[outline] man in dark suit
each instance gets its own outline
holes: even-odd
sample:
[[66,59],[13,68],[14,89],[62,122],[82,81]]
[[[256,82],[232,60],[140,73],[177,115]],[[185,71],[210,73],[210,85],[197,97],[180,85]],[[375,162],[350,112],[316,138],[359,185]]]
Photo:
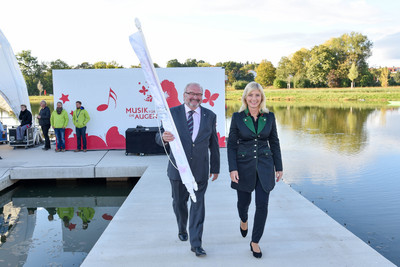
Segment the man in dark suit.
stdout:
[[[202,247],[202,238],[205,209],[204,197],[208,183],[208,179],[212,177],[212,181],[217,180],[220,167],[220,156],[218,139],[216,129],[216,114],[210,110],[200,106],[202,102],[203,88],[197,83],[190,83],[185,87],[184,96],[184,104],[174,107],[170,109],[173,118],[181,141],[192,172],[198,187],[198,191],[195,191],[197,202],[191,201],[189,220],[189,231],[191,250],[198,256],[204,256],[207,254]],[[174,213],[176,215],[179,233],[178,236],[181,241],[188,241],[187,227],[188,211],[187,203],[189,198],[189,194],[181,180],[178,170],[169,162],[167,173],[171,183]],[[175,139],[171,132],[165,131],[162,135],[156,134],[156,142],[160,145],[167,144]],[[171,153],[171,159],[176,166],[175,161]]]

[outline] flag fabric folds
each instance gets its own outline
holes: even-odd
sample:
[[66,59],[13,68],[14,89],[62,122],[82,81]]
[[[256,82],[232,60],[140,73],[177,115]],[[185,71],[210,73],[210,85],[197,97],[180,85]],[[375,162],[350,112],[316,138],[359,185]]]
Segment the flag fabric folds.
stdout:
[[138,20],[136,18],[136,26],[138,27],[138,31],[129,37],[130,42],[132,47],[140,61],[142,69],[152,95],[158,119],[160,119],[165,130],[170,132],[174,135],[175,140],[169,143],[171,151],[174,156],[179,173],[182,181],[194,202],[196,202],[196,197],[194,191],[197,191],[197,184],[192,173],[178,133],[170,111],[163,91],[156,72],[146,44],[145,39]]

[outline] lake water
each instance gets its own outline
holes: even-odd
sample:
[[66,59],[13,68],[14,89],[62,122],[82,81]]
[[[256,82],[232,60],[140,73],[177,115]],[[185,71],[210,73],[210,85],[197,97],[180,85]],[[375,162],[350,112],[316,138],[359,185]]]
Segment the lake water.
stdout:
[[118,182],[106,183],[104,179],[86,179],[75,181],[62,181],[48,180],[20,181],[17,185],[0,193],[0,232],[2,236],[0,244],[0,266],[23,266],[27,267],[48,266],[80,266],[87,255],[116,213],[138,180],[137,178],[132,178],[127,182]]
[[[400,114],[400,108],[378,107],[348,103],[344,106],[335,103],[316,105],[275,104],[267,106],[276,115],[284,162],[284,181],[342,225],[394,263],[400,266]],[[0,207],[4,205],[21,213],[22,223],[29,223],[30,230],[25,230],[20,242],[12,245],[10,238],[0,249],[0,253],[7,251],[7,257],[12,257],[16,267],[26,261],[27,266],[35,266],[39,259],[43,259],[47,262],[65,262],[71,259],[77,267],[105,228],[104,219],[97,217],[106,214],[113,216],[118,209],[119,205],[99,203],[95,206],[86,205],[84,198],[73,204],[51,204],[43,202],[30,206],[32,202],[17,204],[15,194],[20,190],[16,189],[0,196]],[[77,214],[70,223],[76,227],[70,231],[57,213],[59,207],[63,208],[74,207],[74,213],[79,212],[79,207],[95,208],[95,215],[84,231],[82,220]],[[239,109],[241,103],[228,103],[226,125],[228,134],[231,114]],[[37,192],[35,188],[25,188],[25,194],[30,193],[42,196],[47,194]],[[61,200],[55,188],[54,194],[49,196],[49,200]],[[73,194],[65,199],[75,199],[74,194],[81,189],[68,190]],[[83,193],[91,199],[96,199],[96,194]],[[45,236],[44,241],[36,238],[39,234]],[[35,115],[39,107],[35,106],[31,108]],[[0,254],[0,267],[3,263],[4,256]],[[49,220],[49,214],[55,212],[53,219]],[[88,235],[96,229],[94,236]],[[53,234],[57,239],[49,239]],[[12,247],[5,250],[6,244]],[[49,193],[54,189],[46,189]]]
[[[283,157],[285,182],[325,212],[339,223],[344,226],[392,262],[400,266],[400,108],[394,108],[352,107],[347,104],[345,108],[334,104],[329,107],[319,106],[296,106],[277,104],[268,107],[276,116]],[[240,103],[232,103],[227,106],[227,128],[229,128],[231,114],[239,109]]]

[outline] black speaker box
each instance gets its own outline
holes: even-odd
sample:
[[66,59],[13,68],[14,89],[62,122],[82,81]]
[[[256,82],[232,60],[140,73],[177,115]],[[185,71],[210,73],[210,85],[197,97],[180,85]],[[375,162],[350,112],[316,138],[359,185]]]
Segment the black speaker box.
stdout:
[[[128,128],[125,133],[126,143],[126,156],[130,153],[138,154],[142,155],[159,154],[165,154],[164,148],[158,145],[155,141],[155,137],[159,130],[158,127],[146,127],[138,126],[135,128]],[[167,145],[167,152],[169,152],[169,148]]]

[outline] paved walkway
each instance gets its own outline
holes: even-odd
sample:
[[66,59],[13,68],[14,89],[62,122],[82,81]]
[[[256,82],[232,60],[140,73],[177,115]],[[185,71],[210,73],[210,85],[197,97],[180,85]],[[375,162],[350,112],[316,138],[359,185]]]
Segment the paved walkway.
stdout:
[[[166,175],[167,158],[163,156],[145,156],[149,166],[108,227],[89,254],[82,265],[83,267],[114,266],[245,266],[249,265],[260,266],[364,266],[394,266],[394,265],[287,185],[280,182],[271,194],[270,209],[265,233],[260,243],[264,258],[258,260],[253,257],[249,249],[250,235],[246,238],[242,238],[239,231],[239,220],[236,209],[236,192],[230,188],[226,154],[226,149],[221,149],[221,174],[218,180],[210,183],[206,194],[206,218],[203,239],[203,246],[208,255],[204,258],[197,258],[190,250],[190,242],[180,242],[177,236],[177,227],[171,204],[170,184]],[[254,208],[253,202],[249,216],[251,231]]]
[[[226,154],[226,149],[221,149],[221,174],[218,180],[209,184],[206,196],[206,218],[203,239],[203,246],[208,255],[204,258],[197,258],[190,250],[190,242],[180,242],[177,236],[177,227],[171,204],[170,184],[166,176],[167,156],[125,156],[124,151],[90,151],[86,153],[43,151],[39,148],[23,149],[14,150],[6,145],[0,145],[0,154],[4,159],[0,161],[0,186],[6,187],[13,183],[11,179],[123,177],[142,176],[139,181],[82,265],[86,267],[113,266],[243,266],[251,264],[257,266],[372,266],[394,266],[394,265],[283,182],[279,182],[271,194],[269,215],[265,232],[260,244],[264,256],[259,261],[253,257],[249,249],[250,233],[247,238],[242,238],[239,231],[239,220],[236,209],[236,192],[230,188]],[[254,208],[253,202],[249,216],[251,231]]]

